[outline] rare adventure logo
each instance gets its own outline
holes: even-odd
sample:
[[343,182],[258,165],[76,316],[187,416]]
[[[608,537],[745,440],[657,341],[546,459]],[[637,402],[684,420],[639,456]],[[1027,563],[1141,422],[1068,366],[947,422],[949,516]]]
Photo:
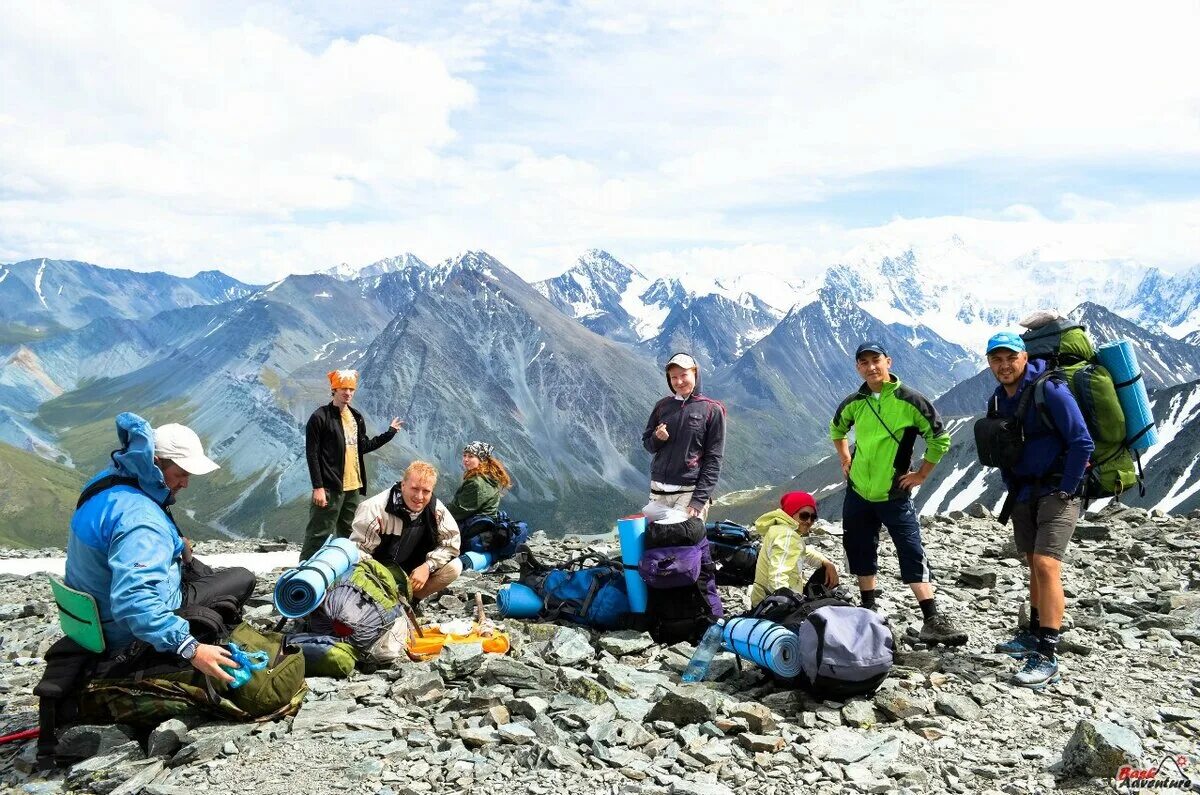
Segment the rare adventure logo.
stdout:
[[1192,778],[1187,772],[1189,757],[1184,754],[1166,753],[1155,767],[1136,767],[1129,765],[1124,765],[1119,768],[1116,778],[1119,788],[1126,793],[1149,791],[1174,792],[1200,792],[1200,782]]

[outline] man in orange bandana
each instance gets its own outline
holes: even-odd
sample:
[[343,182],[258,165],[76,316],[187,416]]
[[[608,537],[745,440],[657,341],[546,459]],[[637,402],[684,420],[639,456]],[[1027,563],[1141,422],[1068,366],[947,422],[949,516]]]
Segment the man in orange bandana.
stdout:
[[357,386],[357,371],[342,369],[328,372],[332,401],[313,412],[306,426],[306,456],[313,490],[308,523],[300,558],[305,561],[333,534],[349,538],[354,513],[366,492],[366,475],[363,456],[389,442],[403,425],[399,418],[394,418],[385,432],[373,438],[368,438],[363,416],[350,405]]

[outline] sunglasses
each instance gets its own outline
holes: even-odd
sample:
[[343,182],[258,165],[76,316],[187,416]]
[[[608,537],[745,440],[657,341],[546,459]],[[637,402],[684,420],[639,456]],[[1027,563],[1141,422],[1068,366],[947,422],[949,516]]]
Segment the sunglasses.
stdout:
[[795,514],[796,518],[800,521],[811,522],[817,518],[817,514],[808,512],[803,512]]

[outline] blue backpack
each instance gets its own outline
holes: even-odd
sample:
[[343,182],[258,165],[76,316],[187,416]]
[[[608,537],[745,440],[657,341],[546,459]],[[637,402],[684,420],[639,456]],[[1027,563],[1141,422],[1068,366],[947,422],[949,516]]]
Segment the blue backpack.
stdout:
[[564,619],[579,624],[602,629],[622,628],[626,626],[630,609],[621,562],[595,554],[583,556],[552,567],[539,563],[525,546],[518,552],[521,563],[520,583],[531,588],[542,598],[544,607],[540,617],[546,620]]
[[521,545],[525,543],[532,533],[526,522],[510,519],[506,513],[502,511],[495,517],[480,514],[467,519],[460,529],[462,552],[489,553],[495,561],[512,557]]
[[756,567],[761,544],[749,528],[731,521],[725,520],[706,524],[706,536],[710,544],[711,554],[716,567],[716,580],[718,585],[737,586],[754,584]]

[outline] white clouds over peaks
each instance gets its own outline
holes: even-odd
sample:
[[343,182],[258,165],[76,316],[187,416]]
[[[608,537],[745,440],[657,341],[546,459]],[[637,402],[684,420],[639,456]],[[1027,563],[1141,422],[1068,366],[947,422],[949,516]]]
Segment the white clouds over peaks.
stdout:
[[321,1],[86,4],[51,1],[0,7],[0,261],[39,256],[82,258],[105,264],[185,272],[216,266],[252,281],[411,251],[432,262],[464,249],[487,249],[530,278],[558,272],[591,246],[671,271],[726,272],[766,267],[784,277],[809,274],[867,241],[943,239],[954,234],[1005,250],[1055,247],[1065,257],[1136,257],[1170,267],[1200,259],[1200,188],[1163,185],[1165,173],[1200,175],[1200,84],[1200,51],[1191,40],[1200,25],[1200,7],[1191,2],[1126,4],[745,2],[480,0],[469,4],[367,2],[344,8]]
[[9,187],[34,195],[58,194],[74,199],[117,196],[161,201],[184,212],[284,216],[294,211],[345,208],[364,198],[360,193],[374,180],[426,180],[436,172],[436,149],[454,138],[449,113],[474,101],[471,86],[449,74],[433,51],[374,36],[332,41],[316,53],[308,51],[269,30],[247,24],[205,25],[203,18],[173,17],[155,6],[39,3],[0,11],[0,91],[6,98],[0,150]]

